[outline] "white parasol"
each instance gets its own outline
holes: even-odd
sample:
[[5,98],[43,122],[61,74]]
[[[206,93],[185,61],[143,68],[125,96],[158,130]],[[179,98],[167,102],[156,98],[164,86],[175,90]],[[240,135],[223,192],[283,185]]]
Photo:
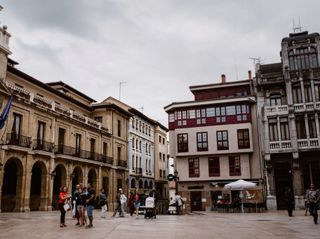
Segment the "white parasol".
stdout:
[[[224,188],[228,190],[237,190],[241,191],[241,194],[243,194],[242,191],[246,189],[256,188],[256,183],[250,182],[241,179],[236,181],[225,185]],[[244,212],[243,205],[243,195],[241,198],[241,204],[242,213]]]

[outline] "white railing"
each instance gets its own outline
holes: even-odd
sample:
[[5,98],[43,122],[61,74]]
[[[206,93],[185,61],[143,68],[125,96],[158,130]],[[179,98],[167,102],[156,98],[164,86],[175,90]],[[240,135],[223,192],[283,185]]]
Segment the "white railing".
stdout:
[[305,105],[302,103],[298,103],[300,104],[294,104],[294,108],[295,112],[300,112],[305,110]]
[[274,150],[280,150],[291,149],[292,147],[291,142],[290,140],[286,140],[284,141],[273,141],[269,143],[269,146],[271,151]]
[[288,106],[286,105],[279,105],[275,106],[266,106],[265,109],[266,115],[273,115],[288,114]]
[[298,139],[298,148],[301,149],[305,149],[310,148],[319,147],[319,140],[316,138],[312,138],[314,139]]
[[315,107],[313,102],[311,103],[307,103],[305,104],[306,110],[314,110]]

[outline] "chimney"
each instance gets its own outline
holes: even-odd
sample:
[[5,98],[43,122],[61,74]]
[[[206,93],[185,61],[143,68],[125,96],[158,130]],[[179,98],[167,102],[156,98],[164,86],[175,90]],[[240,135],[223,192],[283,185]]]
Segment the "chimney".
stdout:
[[252,80],[252,74],[250,69],[248,72],[248,79],[251,80]]
[[222,74],[221,77],[221,82],[222,84],[226,83],[226,78],[225,74]]

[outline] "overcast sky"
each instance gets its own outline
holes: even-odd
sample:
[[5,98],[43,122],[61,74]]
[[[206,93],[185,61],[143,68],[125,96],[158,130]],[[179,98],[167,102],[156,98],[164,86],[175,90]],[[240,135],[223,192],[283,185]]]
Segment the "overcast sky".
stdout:
[[254,71],[254,63],[248,57],[260,57],[263,63],[279,62],[280,41],[292,31],[294,18],[297,26],[300,18],[302,29],[311,32],[320,32],[319,16],[320,0],[297,1],[293,0],[244,1],[238,0],[223,1],[219,0],[57,0],[11,0],[0,2],[4,8],[0,13],[1,25],[7,25],[11,36],[11,58],[19,62],[19,69],[43,82],[62,81],[68,84],[96,100],[101,101],[109,96],[119,98],[119,82],[127,82],[122,85],[121,100],[135,108],[142,110],[146,115],[167,125],[167,116],[162,107],[174,102],[193,99],[189,89],[190,85],[214,83],[220,81],[220,75],[225,73],[228,81],[246,79],[248,70]]

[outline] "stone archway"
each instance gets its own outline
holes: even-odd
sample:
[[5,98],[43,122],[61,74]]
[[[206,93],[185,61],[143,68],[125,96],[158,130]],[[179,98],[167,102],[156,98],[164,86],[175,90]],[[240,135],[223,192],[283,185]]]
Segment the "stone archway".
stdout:
[[144,182],[144,189],[147,189],[148,187],[148,181],[146,179]]
[[40,161],[38,161],[33,165],[32,172],[31,180],[30,195],[30,200],[29,204],[30,210],[34,211],[39,210],[45,210],[47,206],[47,203],[48,199],[46,195],[47,195],[47,171],[46,167],[44,163]]
[[59,197],[60,189],[62,186],[66,186],[66,169],[64,165],[60,164],[58,164],[55,169],[53,175],[54,175],[53,188],[53,192],[52,203],[53,209],[57,209],[59,208],[58,203],[59,205]]
[[97,190],[97,174],[94,168],[91,168],[88,173],[88,183],[90,183],[93,187],[94,188]]
[[149,183],[149,188],[152,189],[153,187],[153,182],[151,180]]
[[23,166],[20,160],[16,158],[11,158],[5,163],[2,189],[1,202],[1,208],[2,212],[7,212],[20,211],[22,198],[22,182],[23,170]]
[[143,182],[141,178],[139,181],[139,189],[143,189]]
[[76,166],[73,171],[72,176],[71,174],[72,180],[72,192],[74,192],[77,184],[83,183],[83,173],[82,169],[78,166]]

